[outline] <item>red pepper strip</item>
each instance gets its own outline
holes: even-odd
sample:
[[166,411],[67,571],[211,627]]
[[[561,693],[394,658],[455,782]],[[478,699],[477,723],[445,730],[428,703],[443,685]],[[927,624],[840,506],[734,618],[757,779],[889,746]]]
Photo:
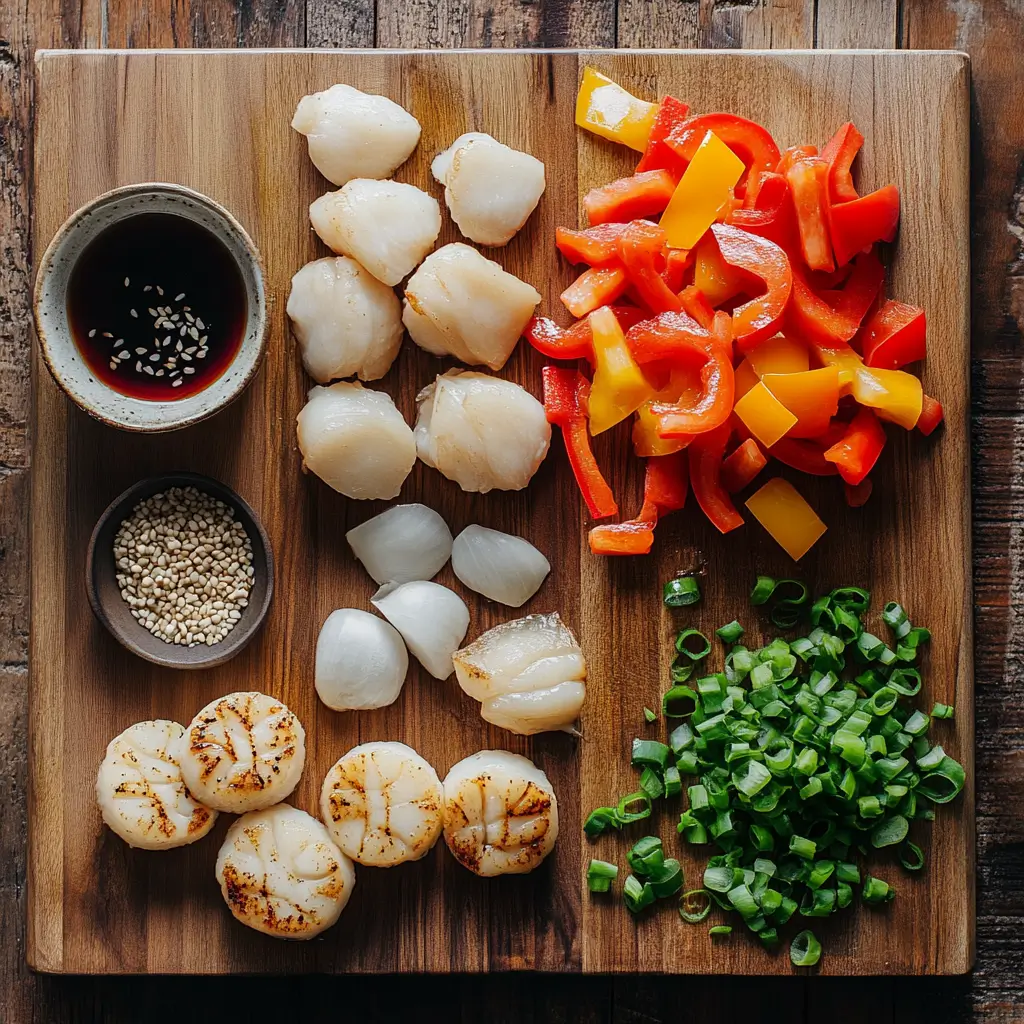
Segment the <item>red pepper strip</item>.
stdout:
[[711,131],[743,161],[747,168],[747,175],[736,185],[735,194],[742,198],[748,188],[754,187],[761,172],[774,169],[780,158],[779,149],[769,132],[754,121],[729,113],[712,113],[692,118],[674,128],[664,142],[683,160],[684,166],[690,162],[707,133]]
[[829,196],[832,203],[848,202],[858,199],[859,195],[852,181],[851,166],[864,141],[862,135],[851,122],[846,122],[835,134],[822,150],[821,155],[829,164]]
[[636,173],[660,169],[668,170],[678,182],[687,164],[665,143],[665,139],[674,128],[685,121],[689,113],[689,106],[669,94],[662,99],[652,125],[646,149],[635,170]]
[[852,316],[834,308],[812,290],[805,276],[797,267],[792,266],[792,292],[790,301],[786,310],[784,331],[812,343],[816,343],[828,348],[845,348],[857,332],[860,321]]
[[776,243],[788,253],[799,253],[800,242],[795,211],[791,198],[791,190],[785,176],[774,172],[762,173],[759,179],[759,187],[752,202],[747,207],[746,202],[751,198],[748,191],[744,209],[734,210],[726,222]]
[[598,466],[591,450],[586,411],[590,388],[590,382],[578,371],[546,365],[542,370],[545,413],[549,422],[561,428],[571,467],[591,516],[595,518],[604,518],[618,514],[618,508],[613,495]]
[[836,465],[839,473],[846,483],[855,486],[862,482],[874,466],[886,443],[886,437],[884,429],[873,412],[867,408],[860,408],[849,425],[842,439],[824,452],[824,459]]
[[834,264],[828,226],[828,164],[819,157],[809,157],[794,161],[785,174],[791,189],[797,218],[802,253],[807,266],[813,270],[832,271]]
[[581,318],[603,305],[610,305],[625,292],[629,282],[625,268],[620,263],[601,267],[590,268],[577,278],[559,297],[567,309],[574,317]]
[[592,553],[600,555],[644,555],[649,553],[653,544],[654,536],[653,524],[640,520],[633,520],[622,523],[596,526],[591,529],[588,538]]
[[723,461],[721,479],[726,491],[733,495],[745,487],[757,476],[767,463],[767,459],[754,438],[748,438]]
[[659,169],[616,180],[592,190],[584,197],[583,204],[591,225],[596,225],[611,222],[625,222],[659,214],[665,209],[675,189],[677,182],[667,170]]
[[870,477],[866,477],[860,484],[852,485],[844,481],[843,485],[845,498],[849,507],[856,508],[862,507],[866,503],[870,497],[873,489],[873,484]]
[[619,254],[630,280],[644,304],[656,313],[681,311],[682,306],[678,296],[667,285],[656,267],[657,257],[663,256],[666,246],[665,231],[650,222],[639,220],[628,225],[618,242]]
[[695,249],[668,249],[666,255],[666,265],[662,275],[666,285],[673,293],[678,293],[683,289],[687,271],[694,262]]
[[743,525],[742,516],[737,512],[729,495],[723,487],[721,477],[724,451],[731,433],[731,425],[727,421],[715,429],[696,437],[686,449],[690,472],[690,481],[696,500],[713,525],[722,533],[727,533]]
[[825,460],[821,447],[811,441],[783,438],[769,449],[769,454],[778,461],[792,468],[810,475],[819,476],[829,476],[836,475],[838,471],[835,465]]
[[898,369],[910,363],[924,359],[926,354],[926,317],[923,309],[889,299],[882,305],[865,325],[863,347],[864,360],[867,366],[888,369]]
[[940,402],[925,393],[923,397],[922,410],[916,425],[918,430],[926,436],[930,435],[944,419],[944,411]]
[[735,308],[732,315],[733,336],[742,350],[748,351],[759,342],[774,335],[777,331],[791,293],[793,280],[789,259],[784,251],[775,243],[730,225],[712,225],[711,229],[723,258],[729,265],[754,274],[765,282],[766,290],[764,294]]
[[573,264],[587,264],[591,266],[599,266],[618,261],[617,240],[628,225],[614,222],[601,224],[583,230],[574,230],[560,227],[556,229],[556,245],[566,259]]
[[791,146],[783,152],[779,161],[774,170],[784,177],[794,162],[798,160],[817,156],[818,152],[817,147],[809,145]]
[[[549,317],[534,316],[523,331],[530,345],[548,358],[567,360],[586,359],[593,362],[592,333],[588,319],[583,318],[568,328],[562,328]],[[624,331],[648,317],[648,312],[635,306],[613,305],[612,310]]]
[[631,327],[626,334],[626,342],[635,360],[642,366],[664,360],[677,363],[688,362],[700,364],[706,362],[712,346],[711,334],[684,312],[665,312],[655,317],[643,320]]
[[893,185],[889,185],[853,201],[831,205],[829,214],[831,238],[837,262],[841,265],[849,261],[859,252],[867,250],[876,241],[892,241],[895,236],[899,220],[900,204],[898,189]]
[[699,289],[692,285],[684,289],[679,296],[684,311],[706,330],[710,331],[714,319],[715,311],[706,297]]
[[876,252],[872,250],[858,256],[854,261],[852,270],[843,287],[836,297],[835,310],[860,325],[877,300],[884,283],[884,268]]

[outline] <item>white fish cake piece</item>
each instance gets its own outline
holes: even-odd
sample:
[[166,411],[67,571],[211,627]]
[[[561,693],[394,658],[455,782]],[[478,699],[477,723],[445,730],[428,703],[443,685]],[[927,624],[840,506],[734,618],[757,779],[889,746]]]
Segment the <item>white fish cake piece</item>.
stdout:
[[275,938],[302,940],[314,938],[336,922],[351,897],[356,875],[350,859],[336,846],[323,824],[305,812],[283,803],[242,815],[229,829],[216,861],[216,875],[224,899],[234,917],[244,925]]
[[216,822],[217,812],[199,803],[189,791],[183,779],[177,756],[178,746],[185,731],[179,723],[167,720],[144,721],[130,726],[108,744],[96,781],[96,794],[103,821],[111,830],[132,847],[150,850],[170,849],[194,842],[207,834]]
[[417,396],[418,412],[415,428],[416,447],[419,458],[467,491],[485,493],[493,489],[519,490],[527,486],[548,452],[551,436],[551,428],[541,403],[523,388],[513,382],[478,372],[453,370],[437,378]]
[[399,742],[372,742],[357,746],[342,756],[329,770],[322,786],[320,802],[321,815],[338,847],[356,862],[367,866],[388,867],[423,858],[435,844],[443,828],[443,789],[434,768],[413,749]]
[[426,258],[406,284],[403,321],[414,342],[427,351],[439,356],[449,355],[469,365],[484,365],[495,371],[503,366],[514,349],[541,298],[535,289],[464,243],[451,243],[440,248]]
[[444,780],[445,812],[444,837],[449,850],[464,867],[483,877],[526,873],[535,869],[553,849],[558,835],[558,810],[556,796],[546,774],[527,758],[504,750],[483,750],[464,759],[453,766]]
[[379,379],[387,373],[399,351],[403,335],[400,301],[394,291],[375,278],[356,261],[345,256],[323,258],[306,264],[293,276],[286,308],[307,372],[320,383],[353,376],[366,381]]
[[303,457],[303,468],[313,473],[336,491],[354,499],[388,499],[396,497],[416,461],[416,442],[412,431],[387,393],[365,388],[360,383],[342,381],[327,387],[315,387],[310,390],[306,404],[297,416],[298,444]]
[[436,199],[412,185],[393,181],[381,181],[358,178],[350,181],[339,191],[327,193],[310,204],[310,219],[316,233],[332,251],[354,258],[371,274],[386,285],[395,286],[414,269],[432,248],[441,230],[440,208]]
[[434,159],[431,168],[434,178],[445,187],[445,200],[453,219],[466,237],[484,246],[504,246],[526,222],[537,205],[545,187],[545,165],[530,154],[512,149],[486,134],[474,132],[462,135],[447,149]]
[[585,700],[587,668],[583,653],[573,633],[565,626],[557,612],[527,616],[500,624],[487,631],[466,647],[456,652],[453,659],[458,683],[465,693],[481,703],[481,714],[485,721],[523,735],[555,730],[571,731]]
[[354,178],[387,178],[409,157],[419,141],[421,129],[415,117],[387,97],[365,93],[347,84],[337,84],[323,91],[304,96],[299,102],[291,123],[292,128],[306,137],[310,159],[320,172],[339,187]]
[[230,813],[242,813],[270,806],[288,797],[298,783],[304,765],[305,749],[304,729],[295,715],[279,700],[258,692],[236,692],[214,700],[199,712],[186,729],[178,747],[182,776],[190,791],[207,806]]

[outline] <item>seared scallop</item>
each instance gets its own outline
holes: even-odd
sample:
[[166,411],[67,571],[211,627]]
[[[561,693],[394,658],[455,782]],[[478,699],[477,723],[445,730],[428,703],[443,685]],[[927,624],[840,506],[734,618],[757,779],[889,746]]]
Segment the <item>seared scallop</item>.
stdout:
[[526,873],[535,869],[553,849],[558,833],[558,812],[555,794],[545,773],[527,758],[504,750],[483,750],[464,759],[452,767],[444,781],[445,811],[444,837],[450,851],[464,867],[483,877]]
[[165,720],[139,722],[125,730],[108,744],[96,781],[96,795],[103,819],[110,829],[132,847],[150,850],[170,849],[191,843],[206,835],[216,822],[217,813],[197,801],[189,791],[183,779],[178,759],[178,746],[185,730],[179,723]]
[[324,258],[307,263],[293,276],[286,310],[299,345],[306,370],[319,383],[354,376],[366,381],[379,379],[387,373],[399,350],[403,334],[400,302],[394,291],[379,281],[353,259],[341,256]]
[[213,701],[200,711],[188,726],[177,748],[182,777],[192,794],[207,806],[230,813],[242,813],[267,807],[284,799],[295,789],[302,772],[305,755],[305,733],[297,717],[281,702],[260,692],[236,692]]
[[414,342],[427,351],[439,356],[449,355],[469,365],[485,365],[494,370],[500,369],[513,351],[542,296],[535,289],[466,244],[454,243],[444,246],[426,258],[406,285],[403,321]]
[[355,884],[355,871],[349,858],[336,846],[323,824],[308,814],[285,803],[242,815],[230,828],[217,858],[216,875],[225,901],[234,917],[245,925],[272,937],[303,940],[313,938],[335,923],[348,902]]
[[328,772],[322,787],[320,803],[321,815],[335,841],[343,852],[360,864],[379,867],[389,867],[424,857],[440,837],[443,821],[443,793],[440,781],[432,766],[413,749],[399,742],[372,742],[357,746],[342,756]]
[[324,91],[304,96],[299,102],[290,126],[307,138],[310,160],[327,179],[340,186],[353,178],[386,178],[409,157],[419,140],[421,130],[418,121],[399,105],[386,97],[364,93],[346,84],[337,84]]
[[334,251],[354,258],[376,278],[389,286],[396,285],[414,269],[432,248],[441,228],[441,214],[436,199],[412,185],[391,181],[379,181],[359,178],[349,182],[337,192],[328,192],[310,205],[310,220],[319,237]]

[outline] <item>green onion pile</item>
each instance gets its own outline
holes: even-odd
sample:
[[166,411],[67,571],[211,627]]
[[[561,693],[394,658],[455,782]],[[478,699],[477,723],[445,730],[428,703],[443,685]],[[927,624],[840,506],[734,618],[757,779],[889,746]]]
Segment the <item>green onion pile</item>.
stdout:
[[[752,591],[751,603],[765,607],[773,624],[786,630],[808,622],[807,634],[752,650],[739,643],[744,631],[736,620],[715,631],[726,648],[724,671],[699,675],[713,646],[699,630],[683,629],[677,636],[671,688],[663,697],[662,714],[677,722],[666,743],[642,738],[633,740],[632,763],[640,772],[638,789],[611,807],[596,808],[583,827],[590,838],[650,817],[654,801],[680,795],[683,776],[697,776],[677,828],[688,844],[716,846],[703,875],[703,888],[683,893],[679,913],[688,922],[704,921],[714,901],[725,910],[735,911],[769,950],[779,945],[779,929],[795,915],[824,918],[852,904],[858,887],[862,903],[878,905],[892,901],[896,891],[888,882],[862,871],[856,860],[873,849],[894,848],[902,867],[913,872],[924,867],[924,854],[908,837],[913,820],[934,818],[933,805],[949,803],[963,790],[965,769],[928,736],[932,721],[952,718],[953,707],[935,703],[930,715],[907,705],[923,686],[916,659],[931,636],[927,629],[913,626],[899,603],[886,604],[881,617],[893,637],[889,644],[863,628],[871,596],[862,588],[842,587],[812,602],[802,582],[761,577]],[[660,839],[646,835],[630,849],[622,898],[634,914],[683,889],[683,876],[677,860],[665,857]],[[820,958],[821,946],[810,929],[794,937],[789,955],[796,966],[813,966]],[[616,866],[593,860],[587,875],[591,891],[608,891],[618,872]],[[678,594],[666,586],[665,604],[678,607]],[[729,935],[730,925],[711,928],[713,936]]]

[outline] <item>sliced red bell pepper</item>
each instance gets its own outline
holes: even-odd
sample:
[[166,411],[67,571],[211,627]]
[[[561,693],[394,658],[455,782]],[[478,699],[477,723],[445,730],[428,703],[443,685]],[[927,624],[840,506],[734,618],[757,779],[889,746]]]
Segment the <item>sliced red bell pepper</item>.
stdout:
[[662,275],[666,285],[673,293],[678,293],[683,289],[688,271],[694,262],[694,249],[668,249],[665,255],[665,268]]
[[630,282],[636,289],[643,303],[655,313],[682,311],[682,306],[678,295],[669,288],[655,264],[659,257],[663,259],[666,246],[665,232],[657,226],[645,220],[636,220],[627,226],[618,241],[619,255]]
[[926,354],[926,317],[923,309],[889,299],[879,308],[865,325],[863,340],[863,355],[866,366],[890,369],[898,369],[910,363],[924,359]]
[[866,503],[870,497],[873,489],[873,483],[870,476],[864,478],[858,485],[852,485],[844,481],[843,486],[845,499],[848,506],[854,508],[862,507]]
[[712,113],[692,118],[674,128],[667,136],[665,144],[681,158],[685,166],[693,157],[708,131],[711,131],[743,161],[747,169],[746,175],[736,186],[735,192],[741,199],[746,191],[754,185],[761,172],[774,169],[780,158],[779,150],[770,132],[755,122],[731,113]]
[[849,425],[842,439],[824,452],[825,461],[834,463],[844,481],[853,486],[860,484],[875,465],[886,443],[885,431],[875,414],[869,408],[860,408]]
[[791,189],[796,215],[802,253],[807,266],[814,270],[831,271],[834,265],[828,227],[828,164],[819,157],[806,157],[794,161],[788,169],[785,176]]
[[684,311],[706,330],[710,331],[714,319],[715,311],[708,300],[699,289],[691,285],[681,291],[679,296]]
[[775,172],[765,172],[760,175],[758,188],[752,201],[750,191],[745,200],[744,208],[733,211],[727,221],[742,229],[773,241],[789,254],[799,253],[800,242],[795,211],[791,198],[791,189],[785,177]]
[[733,336],[742,350],[747,351],[760,341],[774,335],[777,331],[791,293],[793,278],[789,259],[784,251],[773,242],[730,225],[716,224],[711,229],[723,258],[729,265],[751,273],[763,280],[766,287],[764,294],[735,308],[732,315]]
[[876,252],[872,250],[856,257],[851,270],[842,287],[835,296],[834,308],[841,314],[860,325],[878,299],[884,283],[884,268]]
[[592,553],[600,555],[644,555],[649,553],[653,544],[654,536],[654,524],[641,520],[632,520],[617,524],[600,525],[592,528],[588,537],[589,545]]
[[556,244],[561,253],[570,263],[600,266],[618,261],[617,241],[627,225],[622,223],[609,222],[597,225],[586,229],[576,230],[559,227],[556,231]]
[[777,165],[774,170],[781,175],[785,176],[792,165],[798,160],[818,156],[818,152],[817,147],[810,145],[800,145],[790,147],[783,151]]
[[727,533],[743,525],[744,520],[737,511],[722,482],[722,468],[724,452],[732,430],[731,424],[726,422],[715,429],[701,434],[693,440],[686,450],[689,464],[691,486],[696,500],[713,525],[722,533]]
[[824,451],[819,443],[813,441],[783,438],[769,449],[769,454],[778,461],[792,468],[810,475],[819,476],[832,476],[838,473],[837,466],[824,458]]
[[941,402],[926,394],[923,397],[922,410],[917,423],[917,428],[923,435],[928,436],[940,425],[944,418],[944,411]]
[[594,310],[604,305],[610,305],[623,295],[629,283],[626,270],[620,262],[601,267],[590,268],[577,278],[559,297],[569,312],[576,318],[584,317]]
[[[532,347],[549,358],[565,360],[587,359],[593,363],[592,333],[588,319],[584,318],[564,329],[548,317],[534,316],[524,330],[524,335]],[[624,331],[648,317],[648,312],[635,306],[613,305],[612,310]]]
[[888,185],[853,201],[835,204],[830,207],[829,218],[832,245],[837,261],[841,266],[879,240],[889,242],[895,238],[900,212],[899,192],[895,185]]
[[707,361],[712,344],[711,334],[685,312],[666,312],[654,317],[643,320],[629,328],[626,335],[626,342],[636,362],[642,366],[657,362],[701,364]]
[[767,459],[755,439],[747,438],[722,462],[721,482],[728,493],[735,494],[751,483],[767,464]]
[[660,214],[669,203],[677,182],[667,170],[659,169],[641,173],[614,181],[592,190],[584,197],[583,204],[591,225],[613,222],[624,222]]
[[664,142],[670,132],[685,121],[689,114],[689,105],[668,94],[661,101],[650,132],[646,149],[635,169],[636,173],[661,169],[667,170],[677,180],[682,176],[686,163]]
[[785,332],[825,347],[846,349],[859,328],[860,321],[848,313],[842,312],[830,305],[811,289],[807,279],[799,268],[792,266],[792,293],[785,315]]
[[618,514],[618,507],[610,487],[605,480],[592,453],[588,428],[587,404],[590,388],[589,382],[579,371],[547,365],[543,370],[543,388],[545,412],[549,422],[560,427],[572,470],[592,518],[604,518]]
[[829,174],[828,178],[830,203],[838,203],[852,201],[858,199],[859,195],[852,181],[851,166],[864,141],[863,136],[850,121],[842,125],[821,151],[821,156],[829,165]]

